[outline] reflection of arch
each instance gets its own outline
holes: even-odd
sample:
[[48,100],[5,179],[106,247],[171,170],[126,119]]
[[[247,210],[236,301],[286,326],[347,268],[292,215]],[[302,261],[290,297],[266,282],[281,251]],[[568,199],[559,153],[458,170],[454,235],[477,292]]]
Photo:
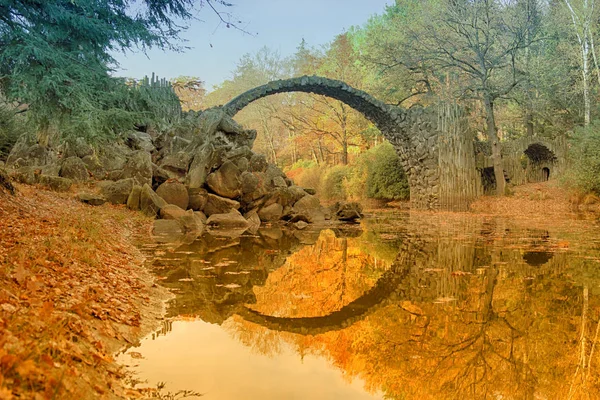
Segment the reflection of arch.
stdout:
[[316,317],[299,317],[293,318],[269,316],[246,307],[240,309],[235,312],[247,321],[260,325],[269,329],[294,333],[316,335],[345,328],[364,318],[378,309],[387,305],[391,302],[410,298],[424,300],[436,298],[436,293],[427,294],[428,284],[421,282],[416,288],[414,283],[416,277],[412,270],[415,264],[415,258],[420,253],[419,249],[421,244],[409,243],[404,245],[392,267],[384,273],[372,288],[361,296],[339,310],[324,316]]

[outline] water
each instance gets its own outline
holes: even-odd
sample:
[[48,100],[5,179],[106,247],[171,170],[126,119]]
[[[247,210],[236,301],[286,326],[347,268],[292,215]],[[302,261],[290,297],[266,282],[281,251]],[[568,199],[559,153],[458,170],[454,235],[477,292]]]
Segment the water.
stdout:
[[592,221],[533,219],[521,221],[464,214],[390,213],[372,215],[358,226],[348,225],[334,229],[298,231],[267,228],[254,235],[221,238],[207,235],[191,243],[142,246],[153,257],[152,268],[162,284],[176,295],[168,306],[168,319],[164,327],[118,357],[148,387],[163,382],[167,391],[195,390],[208,399],[530,399],[600,398],[600,349],[596,348],[600,326],[600,228]]

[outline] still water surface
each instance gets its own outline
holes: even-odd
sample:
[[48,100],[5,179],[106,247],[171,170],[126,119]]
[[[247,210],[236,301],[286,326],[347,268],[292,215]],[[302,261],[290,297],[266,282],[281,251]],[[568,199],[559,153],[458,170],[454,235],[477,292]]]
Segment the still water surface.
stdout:
[[376,213],[358,225],[339,226],[334,229],[298,231],[275,228],[261,229],[257,234],[231,238],[205,235],[192,243],[145,244],[141,247],[152,257],[151,267],[165,287],[173,291],[164,327],[118,357],[141,380],[152,386],[164,381],[166,391],[195,390],[208,399],[554,399],[600,398],[600,349],[596,348],[600,326],[600,229],[594,221],[530,219],[519,220],[463,214],[391,213]]

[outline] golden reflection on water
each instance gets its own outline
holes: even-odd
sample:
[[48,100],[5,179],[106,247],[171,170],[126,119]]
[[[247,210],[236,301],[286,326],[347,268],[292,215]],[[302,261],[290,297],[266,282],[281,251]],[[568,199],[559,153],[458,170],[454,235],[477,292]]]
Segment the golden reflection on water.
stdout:
[[159,255],[152,266],[164,285],[177,293],[168,311],[175,319],[170,328],[130,350],[143,354],[143,360],[120,357],[123,362],[139,364],[131,369],[152,384],[165,381],[169,390],[192,389],[216,399],[375,398],[410,399],[561,399],[600,398],[600,349],[596,348],[600,326],[600,230],[590,222],[550,221],[548,225],[455,214],[383,214],[362,222],[362,233],[355,229],[302,232],[271,229],[251,237],[225,238],[204,237],[192,244],[179,246]]

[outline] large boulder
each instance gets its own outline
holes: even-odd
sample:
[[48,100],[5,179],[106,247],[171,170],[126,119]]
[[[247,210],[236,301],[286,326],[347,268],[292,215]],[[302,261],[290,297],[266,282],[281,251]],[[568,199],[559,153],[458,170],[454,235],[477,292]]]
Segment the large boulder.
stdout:
[[192,159],[189,153],[183,151],[179,151],[179,152],[167,155],[163,158],[159,164],[160,167],[168,171],[178,174],[184,175],[187,171],[189,166]]
[[296,222],[300,220],[311,223],[322,222],[326,219],[319,201],[319,199],[314,196],[310,195],[306,195],[299,200],[295,203],[292,209],[292,213],[291,222]]
[[127,132],[127,142],[130,147],[135,150],[141,150],[149,153],[155,150],[155,146],[154,146],[152,138],[148,133],[135,131]]
[[82,137],[78,137],[73,141],[66,143],[63,155],[65,158],[76,157],[81,158],[92,155],[94,151],[91,145]]
[[206,182],[208,186],[212,191],[221,196],[226,198],[233,199],[238,197],[242,194],[241,187],[241,182],[240,178],[241,172],[237,166],[232,161],[226,161],[217,171],[208,175]]
[[349,203],[338,203],[331,208],[332,213],[333,213],[335,218],[341,221],[354,221],[358,219],[362,218],[362,206],[358,203],[353,202]]
[[237,211],[240,207],[240,203],[237,201],[225,198],[212,194],[208,194],[207,198],[207,202],[203,210],[204,213],[209,217],[215,214],[224,214],[229,213],[232,209]]
[[195,211],[202,211],[207,203],[208,199],[208,193],[206,189],[200,188],[188,188],[189,201],[188,208]]
[[210,142],[208,144],[198,147],[194,154],[193,160],[189,168],[188,174],[186,176],[186,185],[191,188],[198,188],[203,186],[206,182],[207,177],[212,170],[219,167],[221,165],[225,149],[220,148],[216,149]]
[[53,176],[43,175],[39,175],[38,183],[54,191],[61,192],[67,191],[72,187],[73,181],[67,178]]
[[283,206],[277,203],[274,203],[261,209],[258,213],[260,220],[264,222],[272,222],[281,219],[283,212]]
[[201,217],[195,213],[191,210],[187,211],[189,212],[184,212],[184,215],[180,216],[178,220],[183,227],[185,233],[193,233],[197,235],[201,235],[204,229],[204,224]]
[[120,171],[124,168],[131,150],[125,146],[121,144],[114,143],[101,147],[98,152],[98,160],[102,167],[102,169],[108,172],[113,171]]
[[260,154],[253,154],[249,162],[249,171],[254,172],[264,172],[266,171],[268,167],[268,163],[265,156]]
[[235,229],[242,228],[247,229],[250,224],[239,212],[234,210],[228,213],[214,214],[209,217],[207,221],[207,225],[214,228],[221,229]]
[[167,205],[164,199],[163,199],[155,193],[149,185],[145,184],[142,188],[140,196],[140,208],[142,212],[149,216],[153,217],[157,216],[161,208]]
[[261,224],[261,220],[258,214],[255,210],[252,210],[244,215],[249,224],[248,231],[254,234],[254,233],[258,232],[258,228],[259,229]]
[[166,181],[157,188],[156,193],[162,198],[169,204],[172,204],[177,206],[184,210],[188,208],[189,201],[189,197],[188,190],[183,184],[175,181]]
[[139,185],[134,185],[127,200],[127,208],[134,211],[140,210],[140,202],[142,187]]
[[93,177],[97,178],[101,178],[107,173],[103,166],[100,162],[99,158],[95,155],[87,155],[82,158],[82,161],[85,165],[87,170],[91,173]]
[[89,176],[86,166],[82,159],[76,156],[67,158],[63,161],[62,166],[60,170],[60,176],[70,179],[77,182],[82,182],[88,180]]
[[186,211],[176,205],[172,204],[168,204],[161,208],[159,213],[162,220],[163,219],[174,219],[176,220],[186,215]]
[[101,185],[101,192],[103,196],[107,199],[107,201],[113,204],[125,204],[127,201],[134,185],[134,179],[123,179],[116,182],[109,183]]
[[132,153],[123,169],[121,176],[122,179],[131,178],[135,180],[137,184],[142,185],[147,184],[151,185],[153,173],[151,157],[149,153],[143,150],[139,150]]

